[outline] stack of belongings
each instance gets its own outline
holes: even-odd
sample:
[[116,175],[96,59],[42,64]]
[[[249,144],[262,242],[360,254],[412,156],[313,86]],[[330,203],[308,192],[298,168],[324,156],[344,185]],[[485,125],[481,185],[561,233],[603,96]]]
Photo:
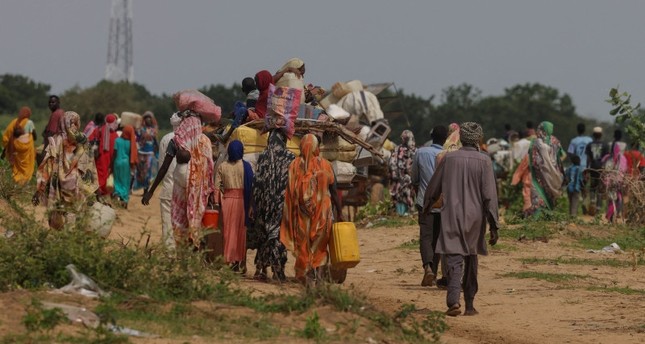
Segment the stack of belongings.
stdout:
[[[320,146],[320,152],[322,157],[330,161],[334,170],[338,184],[351,184],[353,179],[357,173],[357,168],[352,164],[357,155],[357,145],[347,141],[336,133],[324,132]],[[343,122],[349,119],[350,114],[339,106],[331,104],[327,111],[327,116],[333,121]]]
[[[384,115],[377,97],[372,93],[365,90],[361,81],[357,80],[346,82],[338,82],[333,85],[330,93],[319,101],[320,105],[325,108],[332,120],[340,123],[359,137],[381,151],[385,159],[389,158],[390,151],[382,148],[387,139],[388,134],[391,130],[384,119]],[[369,151],[356,146],[356,154],[351,162],[358,177],[367,177],[367,166],[374,163],[372,155]],[[343,168],[344,172],[350,168]],[[339,107],[343,112],[337,111]],[[344,167],[344,164],[339,164]]]

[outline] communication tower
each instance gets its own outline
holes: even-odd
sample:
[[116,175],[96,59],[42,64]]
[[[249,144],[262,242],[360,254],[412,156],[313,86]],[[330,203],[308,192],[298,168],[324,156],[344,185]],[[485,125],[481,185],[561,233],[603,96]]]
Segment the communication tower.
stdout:
[[132,0],[111,0],[111,13],[109,29],[109,36],[107,60],[105,75],[105,79],[114,82],[123,81],[134,82],[133,63],[132,8]]

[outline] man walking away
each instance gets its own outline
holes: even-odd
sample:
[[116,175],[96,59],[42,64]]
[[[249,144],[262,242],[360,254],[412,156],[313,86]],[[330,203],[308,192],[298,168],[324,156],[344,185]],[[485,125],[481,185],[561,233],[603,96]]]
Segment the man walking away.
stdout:
[[[596,212],[602,209],[602,196],[601,173],[603,166],[602,158],[609,153],[609,149],[607,143],[603,142],[602,137],[602,127],[594,127],[592,135],[593,141],[586,146],[587,165],[585,166],[589,169],[590,197],[589,209],[585,212],[594,217]],[[583,207],[583,213],[585,210]]]
[[477,274],[478,264],[478,254],[487,255],[487,250],[485,240],[486,222],[490,223],[490,245],[495,245],[498,238],[498,201],[491,159],[479,151],[479,144],[483,137],[483,130],[479,124],[467,121],[460,126],[460,137],[463,147],[458,151],[447,153],[438,166],[426,190],[423,211],[428,212],[443,192],[443,205],[441,209],[441,229],[437,244],[437,253],[441,254],[447,268],[448,289],[447,294],[447,315],[454,316],[461,314],[460,293],[463,287],[465,302],[465,315],[474,315],[479,314],[474,307],[474,297],[478,290]]
[[570,158],[575,155],[579,157],[580,161],[580,165],[583,169],[586,168],[587,164],[586,145],[592,142],[592,138],[584,134],[586,128],[584,123],[579,123],[577,126],[577,130],[578,136],[572,139],[569,146],[567,151]]
[[421,284],[423,286],[431,286],[434,282],[437,273],[440,257],[435,251],[437,241],[440,229],[441,217],[438,209],[433,208],[429,214],[422,211],[425,191],[430,180],[435,171],[437,155],[443,150],[443,145],[446,140],[448,133],[448,129],[444,126],[440,125],[433,128],[431,133],[432,143],[430,146],[425,146],[418,149],[413,160],[412,171],[412,183],[417,186],[417,191],[416,205],[418,212],[418,220],[420,228],[420,252],[424,271],[424,275]]

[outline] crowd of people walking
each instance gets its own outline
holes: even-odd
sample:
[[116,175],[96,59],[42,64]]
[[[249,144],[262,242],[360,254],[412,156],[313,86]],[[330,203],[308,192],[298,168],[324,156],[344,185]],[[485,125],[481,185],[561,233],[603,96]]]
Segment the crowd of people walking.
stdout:
[[[211,102],[178,109],[169,119],[173,130],[158,141],[159,129],[154,113],[148,111],[143,114],[141,126],[121,125],[117,114],[98,114],[83,128],[77,112],[62,110],[58,96],[49,97],[50,119],[43,133],[43,150],[40,158],[36,159],[36,130],[28,107],[21,108],[17,117],[10,122],[3,134],[3,157],[11,164],[13,180],[23,186],[31,180],[36,166],[36,191],[32,198],[33,204],[47,206],[49,227],[57,230],[72,222],[89,202],[107,202],[127,209],[133,190],[142,190],[141,204],[148,206],[158,186],[162,189],[159,195],[163,245],[168,251],[201,250],[205,245],[203,218],[208,209],[220,208],[224,260],[234,272],[247,273],[247,250],[256,250],[253,279],[284,282],[288,251],[294,256],[295,279],[308,285],[328,278],[328,245],[333,224],[344,220],[334,168],[320,153],[322,135],[314,133],[300,135],[298,156],[287,148],[287,143],[294,135],[293,119],[284,110],[304,103],[316,103],[314,87],[303,88],[304,61],[292,58],[274,74],[265,70],[243,80],[243,90],[247,98],[236,102],[232,125],[227,132],[213,135],[204,131],[210,123],[205,108],[210,106],[209,115],[219,119],[222,110]],[[432,142],[418,148],[412,130],[404,130],[387,164],[393,208],[400,217],[418,213],[423,286],[436,286],[447,289],[447,315],[462,314],[460,291],[464,292],[464,315],[475,315],[474,299],[477,292],[478,255],[487,255],[486,230],[490,230],[489,245],[496,245],[499,229],[496,161],[491,145],[506,146],[512,167],[511,184],[522,188],[522,216],[532,217],[555,208],[565,190],[568,196],[570,214],[576,217],[581,198],[588,197],[592,201],[582,204],[583,213],[594,215],[607,199],[606,219],[613,222],[621,215],[625,193],[625,178],[639,178],[645,161],[636,143],[627,151],[620,131],[615,132],[614,141],[607,145],[602,139],[602,128],[594,127],[592,137],[584,136],[585,125],[578,125],[578,135],[565,151],[556,137],[554,125],[546,120],[534,128],[530,121],[521,135],[507,126],[506,138],[485,143],[481,125],[473,122],[435,126],[431,133]],[[237,126],[255,119],[264,119],[267,142],[253,167],[244,157],[244,143],[228,139]]]

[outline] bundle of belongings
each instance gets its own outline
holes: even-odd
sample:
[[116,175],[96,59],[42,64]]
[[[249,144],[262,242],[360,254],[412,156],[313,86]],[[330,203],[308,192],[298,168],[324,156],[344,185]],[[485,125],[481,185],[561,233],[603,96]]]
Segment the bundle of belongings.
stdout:
[[[364,90],[362,83],[356,79],[345,83],[339,82],[332,86],[331,93],[317,86],[309,85],[302,88],[296,87],[292,84],[270,85],[267,106],[267,113],[263,120],[264,124],[261,130],[253,122],[242,124],[235,128],[229,140],[239,140],[244,144],[245,150],[244,159],[250,162],[254,170],[259,155],[267,145],[267,132],[272,129],[282,129],[288,137],[287,149],[299,155],[299,143],[301,134],[296,132],[295,121],[307,121],[314,128],[316,123],[329,122],[338,123],[375,148],[380,149],[387,160],[390,152],[381,148],[388,143],[387,139],[390,129],[386,122],[377,97],[371,92]],[[338,133],[324,130],[316,132],[319,138],[321,156],[330,161],[335,171],[338,184],[350,184],[363,164],[358,162],[372,161],[372,154],[342,137]]]

